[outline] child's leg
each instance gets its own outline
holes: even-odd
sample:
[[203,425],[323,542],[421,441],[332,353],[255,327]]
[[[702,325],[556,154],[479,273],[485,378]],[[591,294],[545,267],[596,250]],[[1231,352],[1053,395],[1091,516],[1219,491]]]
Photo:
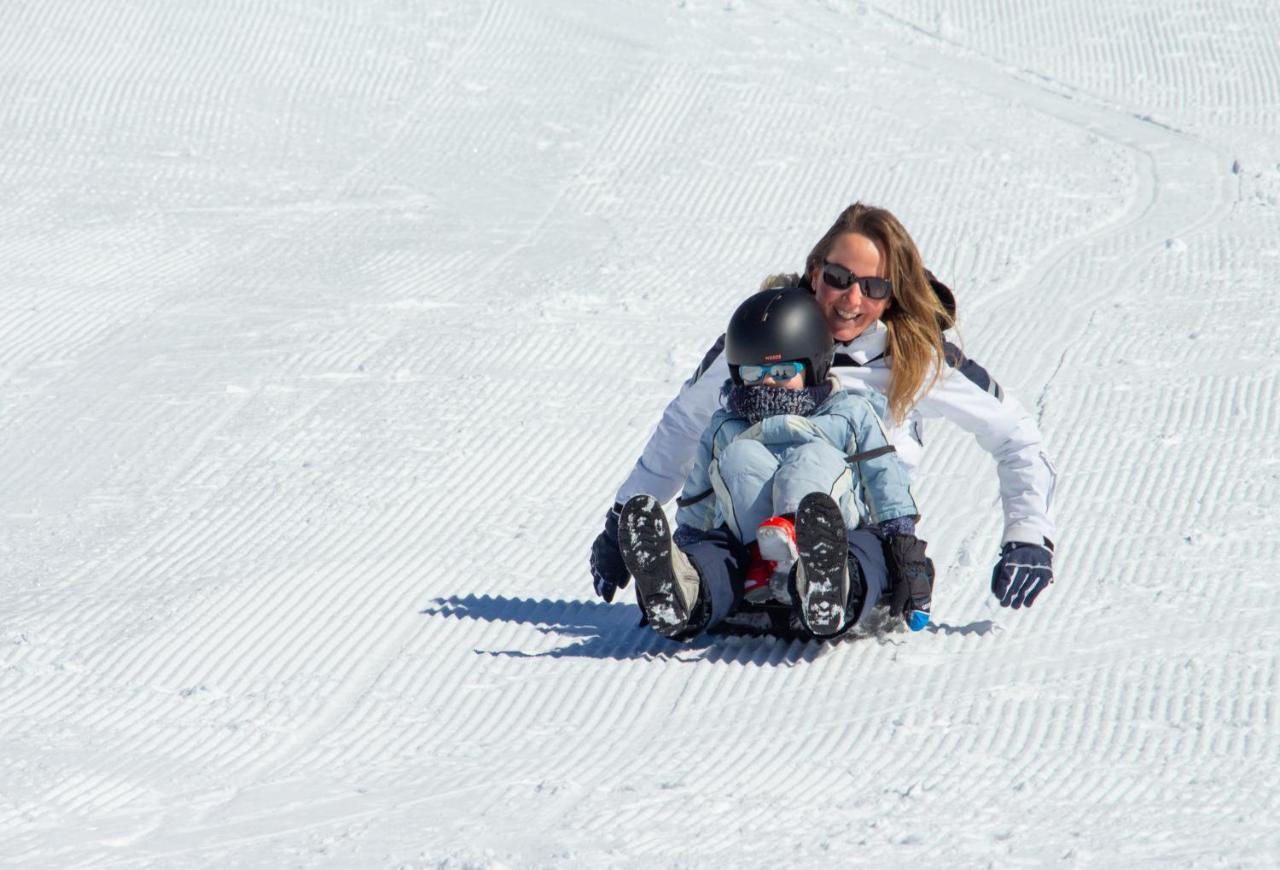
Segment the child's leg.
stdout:
[[721,453],[712,480],[721,514],[729,528],[742,544],[749,544],[756,539],[756,531],[760,523],[774,515],[773,506],[773,480],[779,466],[778,459],[760,442],[748,439],[741,439],[732,443]]
[[705,621],[707,595],[698,569],[672,540],[668,520],[657,500],[647,495],[636,495],[623,505],[619,518],[619,549],[628,571],[635,579],[638,602],[652,628],[667,637],[680,638],[698,630]]
[[697,628],[700,632],[721,622],[737,605],[742,598],[742,577],[750,558],[746,547],[724,525],[708,531],[681,529],[677,535],[677,544],[696,568],[700,575],[709,606],[708,619]]
[[822,492],[830,495],[840,505],[848,528],[855,528],[860,522],[859,516],[850,516],[846,496],[852,485],[852,476],[843,453],[825,441],[815,441],[789,449],[783,456],[773,480],[772,495],[772,515],[791,514],[795,512],[802,498],[810,492]]
[[887,595],[889,590],[888,571],[882,542],[878,536],[867,528],[859,528],[848,533],[850,560],[856,560],[861,570],[866,587],[865,599],[860,614],[850,614],[852,624],[860,622],[870,614],[873,607],[881,597]]
[[867,528],[845,529],[843,514],[838,504],[825,492],[811,492],[803,498],[797,510],[796,523],[799,562],[794,577],[796,597],[796,614],[814,635],[821,638],[836,638],[866,617],[888,588],[886,558],[879,535]]
[[825,442],[813,442],[793,449],[784,456],[774,480],[774,507],[778,514],[793,512],[806,493],[815,491],[829,493],[840,507],[848,531],[849,559],[856,562],[865,586],[865,596],[859,612],[846,614],[849,624],[855,624],[865,619],[879,599],[888,593],[889,586],[888,573],[881,539],[868,528],[858,528],[860,519],[850,506],[851,498],[847,497],[853,482],[844,455],[837,449]]

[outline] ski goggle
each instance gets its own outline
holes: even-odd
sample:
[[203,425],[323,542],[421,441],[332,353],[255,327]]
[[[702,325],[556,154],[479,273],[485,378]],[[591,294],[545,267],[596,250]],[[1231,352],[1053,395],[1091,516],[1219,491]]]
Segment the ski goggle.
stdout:
[[760,383],[766,377],[771,376],[775,381],[782,382],[787,381],[804,372],[805,366],[802,361],[789,361],[765,365],[738,365],[738,373],[743,384],[753,384]]
[[892,293],[892,284],[889,279],[877,277],[860,277],[855,275],[848,269],[835,263],[824,262],[821,275],[824,282],[832,288],[844,292],[857,283],[862,295],[870,299],[887,299]]

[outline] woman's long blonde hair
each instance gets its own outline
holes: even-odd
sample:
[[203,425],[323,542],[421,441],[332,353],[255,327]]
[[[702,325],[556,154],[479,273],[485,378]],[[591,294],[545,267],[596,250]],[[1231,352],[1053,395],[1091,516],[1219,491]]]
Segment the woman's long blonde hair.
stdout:
[[865,205],[859,202],[847,207],[814,247],[806,260],[805,271],[816,293],[818,275],[838,237],[852,233],[863,235],[875,244],[884,262],[885,274],[893,288],[890,302],[882,317],[888,332],[886,353],[891,369],[888,397],[890,416],[899,421],[904,420],[921,393],[931,387],[941,375],[944,356],[942,324],[951,325],[952,320],[930,285],[920,254],[910,235],[894,215],[886,209]]

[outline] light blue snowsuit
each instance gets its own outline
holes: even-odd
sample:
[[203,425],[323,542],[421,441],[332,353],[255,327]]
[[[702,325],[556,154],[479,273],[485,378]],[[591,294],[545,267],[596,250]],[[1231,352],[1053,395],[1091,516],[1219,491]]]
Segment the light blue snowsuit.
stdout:
[[[778,414],[754,424],[723,409],[716,412],[702,437],[696,459],[678,501],[677,524],[687,530],[709,531],[723,524],[745,545],[755,540],[758,524],[769,517],[795,512],[802,497],[816,490],[830,494],[840,506],[849,532],[850,553],[857,557],[868,588],[860,619],[866,615],[889,583],[880,540],[866,527],[892,519],[919,515],[906,471],[887,439],[877,404],[884,404],[878,393],[843,390],[837,381],[831,395],[807,416]],[[719,570],[703,571],[703,577],[712,597],[712,624],[722,619],[737,604],[728,573]]]

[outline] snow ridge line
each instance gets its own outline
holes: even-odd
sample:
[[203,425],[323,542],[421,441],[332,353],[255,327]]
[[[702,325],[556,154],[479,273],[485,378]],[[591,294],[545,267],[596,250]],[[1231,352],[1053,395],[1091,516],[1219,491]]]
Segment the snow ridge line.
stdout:
[[456,78],[463,66],[480,48],[500,34],[515,12],[505,0],[486,0],[484,10],[463,44],[455,49],[441,71],[400,116],[391,130],[378,147],[372,150],[347,171],[330,188],[334,197],[349,190],[352,185],[376,163],[385,159],[395,145],[403,141],[413,126],[421,123],[420,116],[423,110],[434,103],[439,111],[455,100],[459,89],[445,87]]

